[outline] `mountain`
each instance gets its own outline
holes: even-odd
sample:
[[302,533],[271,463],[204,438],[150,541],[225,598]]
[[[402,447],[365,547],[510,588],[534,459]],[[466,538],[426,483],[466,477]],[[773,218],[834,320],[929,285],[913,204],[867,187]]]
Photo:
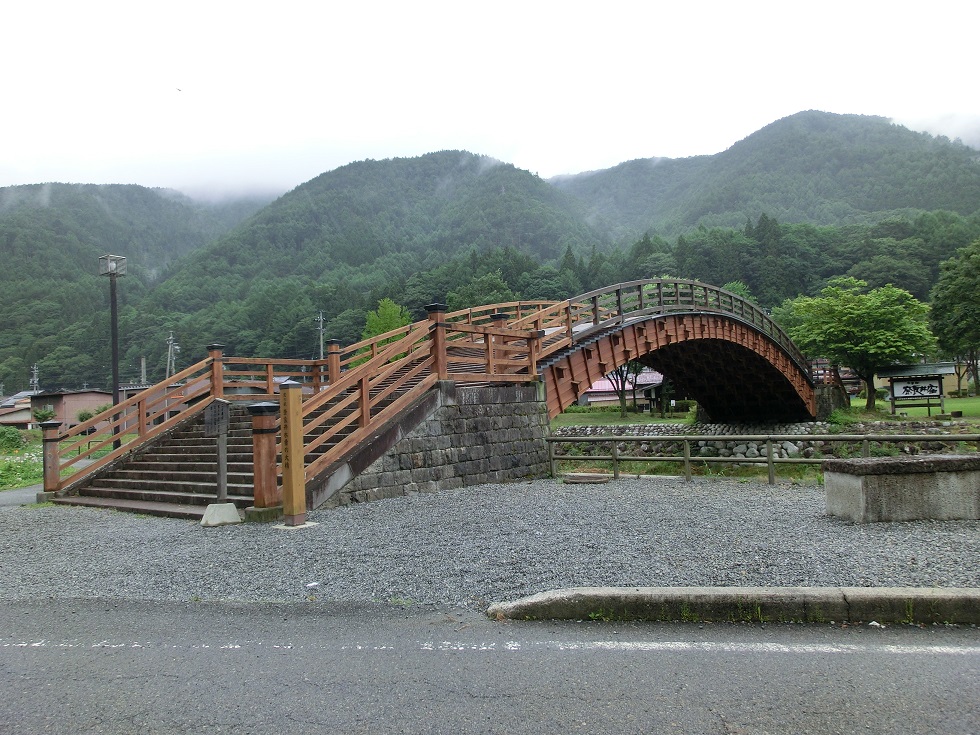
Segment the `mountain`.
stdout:
[[163,378],[167,337],[172,332],[182,346],[181,366],[200,359],[208,342],[226,343],[229,354],[310,358],[317,340],[315,316],[323,315],[325,336],[349,343],[359,339],[367,312],[388,296],[420,318],[425,304],[442,300],[452,307],[521,299],[560,299],[609,284],[668,273],[722,284],[740,279],[766,306],[817,288],[831,275],[847,273],[879,285],[890,281],[925,299],[944,259],[980,235],[980,153],[959,143],[912,132],[880,118],[810,112],[780,119],[716,156],[630,161],[610,169],[547,181],[512,165],[464,151],[443,151],[414,158],[359,161],[322,174],[269,203],[251,200],[206,205],[174,192],[139,187],[50,184],[0,189],[0,248],[7,266],[0,275],[0,381],[8,390],[26,388],[29,365],[39,363],[44,388],[108,385],[107,284],[95,274],[98,256],[107,252],[128,256],[129,275],[119,281],[123,380],[136,379],[142,357],[147,359],[151,381]]
[[970,215],[980,210],[980,152],[961,143],[908,130],[883,118],[807,111],[776,121],[716,155],[679,159],[641,159],[623,163],[610,169],[551,179],[551,183],[579,201],[589,222],[618,241],[634,240],[649,230],[670,237],[701,225],[739,227],[765,213],[781,222],[807,222],[818,225],[837,225],[872,222],[900,213],[943,210]]
[[[413,274],[442,266],[453,259],[504,249],[533,262],[555,261],[568,248],[582,253],[596,246],[609,247],[608,239],[585,223],[571,199],[535,175],[487,157],[461,151],[444,151],[413,158],[355,162],[321,175],[287,193],[239,227],[183,260],[153,294],[148,305],[162,312],[194,312],[208,307],[212,316],[201,318],[216,337],[238,350],[258,349],[263,343],[253,327],[260,314],[245,316],[239,307],[243,301],[291,299],[297,290],[317,290],[317,304],[296,305],[296,310],[319,308],[334,316],[349,308],[372,309],[379,298],[391,295],[403,303],[401,288]],[[447,297],[444,292],[428,294],[429,300]]]
[[70,376],[72,386],[88,382],[103,385],[109,350],[103,346],[108,320],[106,285],[98,276],[98,257],[109,252],[127,256],[128,275],[120,281],[124,302],[132,308],[160,276],[168,264],[207,243],[265,204],[262,200],[236,200],[213,205],[197,203],[176,192],[129,185],[77,185],[58,183],[0,188],[0,250],[5,268],[0,269],[0,314],[4,315],[0,336],[0,383],[8,376],[6,388],[26,386],[26,372],[35,361],[46,366],[48,379]]

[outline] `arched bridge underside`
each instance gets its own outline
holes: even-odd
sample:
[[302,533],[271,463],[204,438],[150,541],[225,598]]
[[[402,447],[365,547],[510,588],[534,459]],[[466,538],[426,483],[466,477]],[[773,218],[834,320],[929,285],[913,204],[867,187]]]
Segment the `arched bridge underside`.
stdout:
[[553,416],[575,403],[593,383],[632,359],[656,370],[673,382],[677,394],[696,399],[711,421],[736,423],[757,422],[791,422],[812,420],[815,415],[815,396],[813,384],[806,368],[775,340],[736,315],[690,311],[646,316],[604,329],[593,330],[540,366],[548,399],[549,414]]

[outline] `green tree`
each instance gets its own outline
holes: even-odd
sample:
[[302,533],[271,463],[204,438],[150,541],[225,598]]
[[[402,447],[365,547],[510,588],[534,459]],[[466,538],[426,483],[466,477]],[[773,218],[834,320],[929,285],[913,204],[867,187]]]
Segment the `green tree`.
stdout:
[[920,355],[931,352],[935,347],[935,339],[929,329],[928,306],[918,301],[908,292],[890,285],[868,291],[866,282],[847,277],[831,279],[817,297],[800,297],[786,302],[773,314],[784,323],[790,336],[802,350],[812,357],[824,357],[834,364],[850,367],[867,386],[866,410],[873,410],[875,398],[874,377],[878,369],[892,364],[911,361]]
[[748,286],[743,281],[732,281],[722,285],[722,288],[737,295],[746,300],[754,303],[758,303]]
[[643,365],[637,361],[631,361],[616,368],[606,375],[618,396],[622,418],[626,418],[628,414],[627,401],[627,390],[633,390],[633,405],[636,406],[636,385],[638,377],[643,369]]
[[964,359],[973,375],[975,385],[980,386],[980,376],[978,372],[978,358],[980,354],[980,238],[967,247],[959,249],[954,257],[941,263],[939,280],[932,291],[932,308],[930,314],[930,322],[940,347],[949,354]]
[[376,310],[367,313],[365,326],[361,336],[363,340],[403,327],[412,323],[411,314],[403,307],[399,305],[389,298],[384,298],[379,301]]
[[359,341],[360,337],[364,330],[366,322],[366,312],[354,308],[344,310],[327,322],[324,328],[324,333],[328,339],[338,339],[342,345],[349,345]]
[[53,409],[44,409],[38,408],[33,411],[33,417],[39,423],[50,420],[54,418],[56,414]]
[[447,307],[450,312],[471,307],[491,304],[512,302],[518,299],[503,279],[500,271],[493,271],[477,278],[451,292],[447,296]]

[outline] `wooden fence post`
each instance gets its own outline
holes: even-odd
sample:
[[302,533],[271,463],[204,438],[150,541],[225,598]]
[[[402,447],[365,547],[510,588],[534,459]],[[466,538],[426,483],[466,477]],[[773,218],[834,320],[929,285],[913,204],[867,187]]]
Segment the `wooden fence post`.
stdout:
[[283,513],[286,526],[303,526],[306,521],[306,498],[302,408],[302,385],[292,381],[286,381],[280,385],[280,404],[282,447],[283,497]]
[[[486,336],[486,344],[487,354],[486,365],[487,373],[492,375],[497,373],[496,362],[496,350],[495,346],[498,341],[502,344],[506,344],[506,337],[488,334]],[[491,326],[495,328],[506,328],[508,318],[506,314],[500,313],[490,314]],[[506,359],[506,353],[502,353]]]
[[443,321],[446,311],[446,305],[437,303],[425,306],[430,324],[431,354],[436,373],[439,380],[448,380],[448,364],[446,348],[446,326]]
[[207,346],[208,353],[212,361],[211,366],[211,394],[216,398],[223,398],[224,381],[223,374],[223,353],[224,345],[220,344],[212,344]]
[[[276,402],[263,402],[247,406],[252,419],[253,467],[253,504],[255,509],[267,509],[276,508],[282,505],[281,493],[278,483],[276,460],[276,450],[277,420],[280,408]],[[273,514],[278,517],[279,513]]]
[[330,339],[326,341],[327,345],[327,379],[329,384],[334,384],[340,377],[341,368],[340,361],[340,356],[341,350],[340,345],[340,341],[336,339]]
[[41,421],[42,435],[43,492],[54,493],[60,488],[59,443],[61,428],[61,421],[57,420]]

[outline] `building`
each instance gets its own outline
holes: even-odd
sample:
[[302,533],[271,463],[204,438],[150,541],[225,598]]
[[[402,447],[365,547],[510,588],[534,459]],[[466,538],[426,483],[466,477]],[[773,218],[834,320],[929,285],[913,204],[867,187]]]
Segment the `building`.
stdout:
[[32,428],[35,423],[32,414],[31,397],[35,395],[33,391],[22,391],[11,396],[4,398],[0,404],[0,426],[11,426],[18,429],[24,430]]
[[112,403],[113,397],[109,391],[85,389],[72,391],[66,390],[40,392],[30,397],[30,410],[32,414],[37,410],[54,411],[54,420],[59,421],[64,428],[70,428],[82,422],[77,418],[81,412],[86,411],[93,413],[98,408]]
[[[579,400],[579,405],[594,406],[618,406],[620,401],[614,385],[608,378],[604,378],[592,384]],[[663,376],[658,372],[645,367],[642,372],[637,376],[636,385],[637,402],[643,410],[648,407],[652,390],[660,386],[663,382]],[[626,389],[627,404],[632,404],[634,392],[632,383],[628,383]]]

